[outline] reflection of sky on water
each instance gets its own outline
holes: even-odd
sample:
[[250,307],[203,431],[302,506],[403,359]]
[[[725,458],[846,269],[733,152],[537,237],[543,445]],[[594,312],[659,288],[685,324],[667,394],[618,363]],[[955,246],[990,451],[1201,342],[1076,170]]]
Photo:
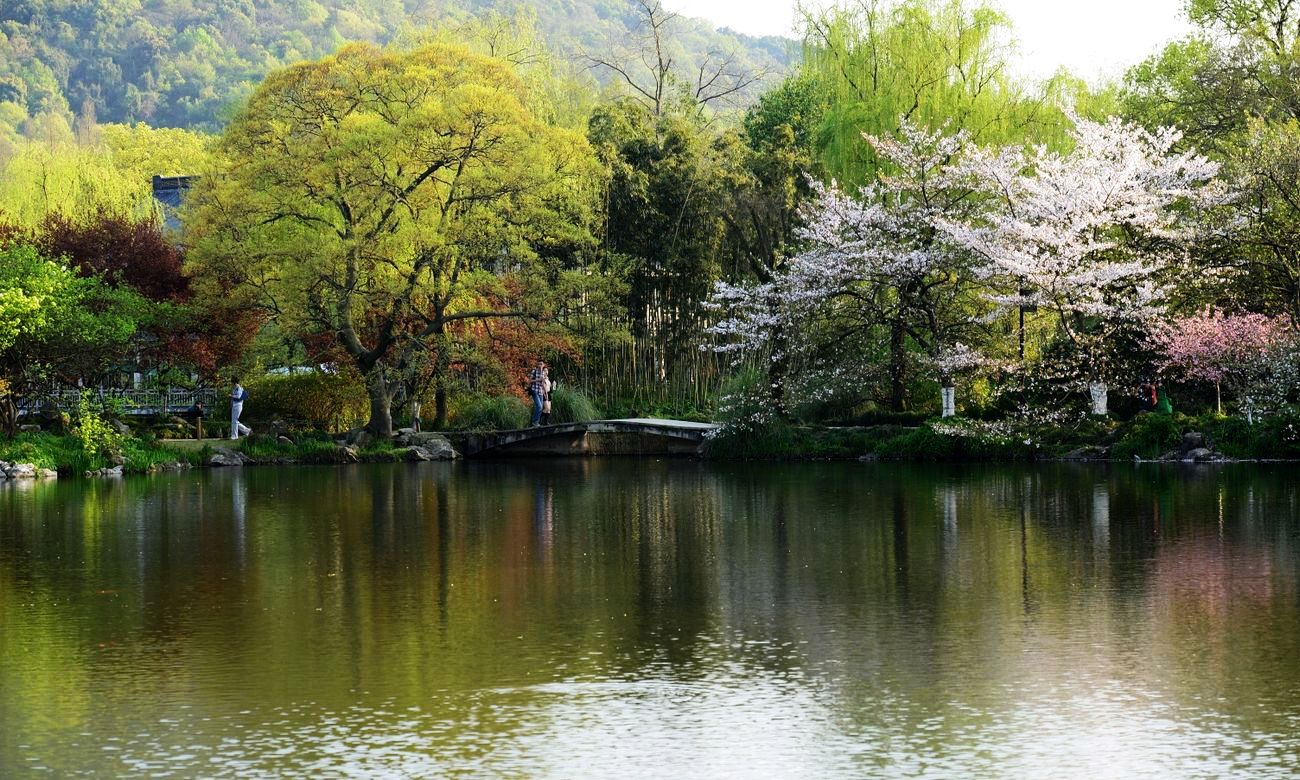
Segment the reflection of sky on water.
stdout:
[[100,747],[131,772],[156,776],[165,771],[208,776],[271,777],[282,775],[361,777],[421,776],[710,778],[963,777],[1069,778],[1198,777],[1291,778],[1297,757],[1295,739],[1272,735],[1234,736],[1232,726],[1201,714],[1194,720],[1152,692],[1083,677],[1074,686],[1040,688],[1034,679],[1005,689],[1002,694],[1021,703],[1009,711],[963,710],[961,722],[941,716],[890,725],[888,715],[908,702],[884,697],[881,721],[865,728],[845,728],[834,701],[815,680],[774,676],[739,666],[716,677],[687,681],[656,677],[653,668],[640,680],[572,681],[446,695],[416,706],[395,701],[334,711],[309,702],[282,709],[244,711],[213,719],[194,719],[184,712],[159,724],[156,732],[109,738]]

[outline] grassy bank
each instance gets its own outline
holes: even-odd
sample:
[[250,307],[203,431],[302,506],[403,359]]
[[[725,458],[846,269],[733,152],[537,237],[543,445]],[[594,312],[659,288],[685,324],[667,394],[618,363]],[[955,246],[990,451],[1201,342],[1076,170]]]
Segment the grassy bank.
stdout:
[[1084,418],[1065,425],[1036,425],[957,418],[931,419],[909,427],[891,424],[850,427],[817,427],[778,422],[753,431],[724,433],[708,443],[705,450],[706,458],[749,460],[850,459],[866,457],[893,461],[950,462],[1026,461],[1076,456],[1091,459],[1128,460],[1186,456],[1186,434],[1199,434],[1204,447],[1220,458],[1300,460],[1300,415],[1275,414],[1251,424],[1237,417],[1142,414],[1124,422],[1106,418]]
[[884,425],[853,427],[820,427],[778,423],[741,435],[721,435],[706,444],[705,456],[712,459],[737,460],[796,460],[877,458],[884,460],[915,461],[990,461],[1029,460],[1036,456],[1036,448],[1002,435],[955,435],[927,423],[915,428],[896,425]]
[[[1068,425],[1038,426],[957,418],[927,420],[916,426],[893,424],[845,427],[814,426],[777,422],[746,433],[727,432],[706,443],[704,457],[723,460],[872,459],[921,462],[964,462],[1027,461],[1067,457],[1120,460],[1186,457],[1191,446],[1211,451],[1216,458],[1300,460],[1300,415],[1272,415],[1253,424],[1235,417],[1143,414],[1122,422],[1104,418],[1085,418]],[[158,440],[146,434],[116,436],[111,452],[92,454],[80,437],[28,432],[0,442],[0,460],[76,475],[120,464],[124,473],[148,473],[168,464],[204,465],[217,449],[236,450],[253,463],[338,464],[356,462],[399,462],[409,454],[389,441],[374,441],[358,449],[343,450],[326,432],[298,433],[292,443],[264,435],[233,441]]]
[[[0,440],[0,460],[12,463],[29,463],[40,469],[52,469],[63,475],[76,475],[120,465],[124,474],[147,474],[178,463],[200,468],[217,449],[230,449],[241,453],[256,463],[340,464],[354,461],[324,433],[308,434],[291,443],[283,443],[265,435],[233,441],[158,440],[148,436],[120,436],[112,455],[89,455],[80,438],[46,433],[23,433],[10,440]],[[398,462],[403,455],[390,441],[373,442],[355,451],[361,462]]]
[[0,460],[15,463],[30,463],[41,469],[52,469],[62,474],[75,474],[120,465],[125,473],[148,473],[165,464],[184,463],[200,465],[199,453],[180,450],[148,437],[122,436],[113,455],[88,452],[82,441],[74,436],[62,436],[46,433],[22,433],[9,440],[0,440]]
[[[352,462],[328,434],[320,432],[299,435],[289,444],[268,436],[255,435],[235,443],[229,448],[238,451],[259,463],[293,463],[326,465]],[[397,462],[401,460],[401,454],[391,441],[375,441],[355,450],[360,462]]]

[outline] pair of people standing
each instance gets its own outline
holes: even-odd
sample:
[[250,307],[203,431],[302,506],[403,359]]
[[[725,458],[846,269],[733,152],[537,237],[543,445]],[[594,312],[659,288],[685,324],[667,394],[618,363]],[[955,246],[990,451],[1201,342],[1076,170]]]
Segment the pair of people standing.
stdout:
[[529,374],[529,390],[534,406],[530,425],[534,427],[541,425],[549,424],[549,417],[551,410],[551,392],[554,386],[549,376],[548,368],[545,362],[539,359]]

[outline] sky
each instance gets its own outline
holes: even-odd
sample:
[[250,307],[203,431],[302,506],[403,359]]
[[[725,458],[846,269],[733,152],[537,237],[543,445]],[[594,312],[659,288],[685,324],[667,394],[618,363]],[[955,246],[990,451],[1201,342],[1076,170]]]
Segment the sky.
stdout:
[[[1122,75],[1125,69],[1161,49],[1166,42],[1183,36],[1190,28],[1182,13],[1183,0],[990,0],[990,4],[1000,8],[1011,18],[1018,43],[1019,61],[1014,64],[1023,75],[1044,79],[1063,65],[1075,74],[1093,82]],[[795,19],[794,0],[662,0],[666,8],[686,15],[700,17],[750,35],[794,35]],[[822,6],[831,0],[820,0]]]

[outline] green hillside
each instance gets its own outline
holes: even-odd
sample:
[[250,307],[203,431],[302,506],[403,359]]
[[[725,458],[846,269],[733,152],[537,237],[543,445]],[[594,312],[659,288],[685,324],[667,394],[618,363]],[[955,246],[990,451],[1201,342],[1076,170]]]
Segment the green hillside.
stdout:
[[[640,5],[631,0],[321,0],[0,0],[0,127],[21,128],[34,135],[32,118],[49,113],[73,114],[93,112],[98,122],[144,122],[154,126],[215,130],[267,72],[291,62],[323,56],[349,40],[385,42],[423,28],[464,22],[494,12],[506,15],[535,11],[537,27],[551,49],[580,67],[584,54],[604,54],[635,39]],[[715,51],[736,52],[746,65],[780,72],[791,57],[792,43],[780,38],[756,39],[716,30],[701,20],[678,19],[673,37],[680,63],[688,66]]]

